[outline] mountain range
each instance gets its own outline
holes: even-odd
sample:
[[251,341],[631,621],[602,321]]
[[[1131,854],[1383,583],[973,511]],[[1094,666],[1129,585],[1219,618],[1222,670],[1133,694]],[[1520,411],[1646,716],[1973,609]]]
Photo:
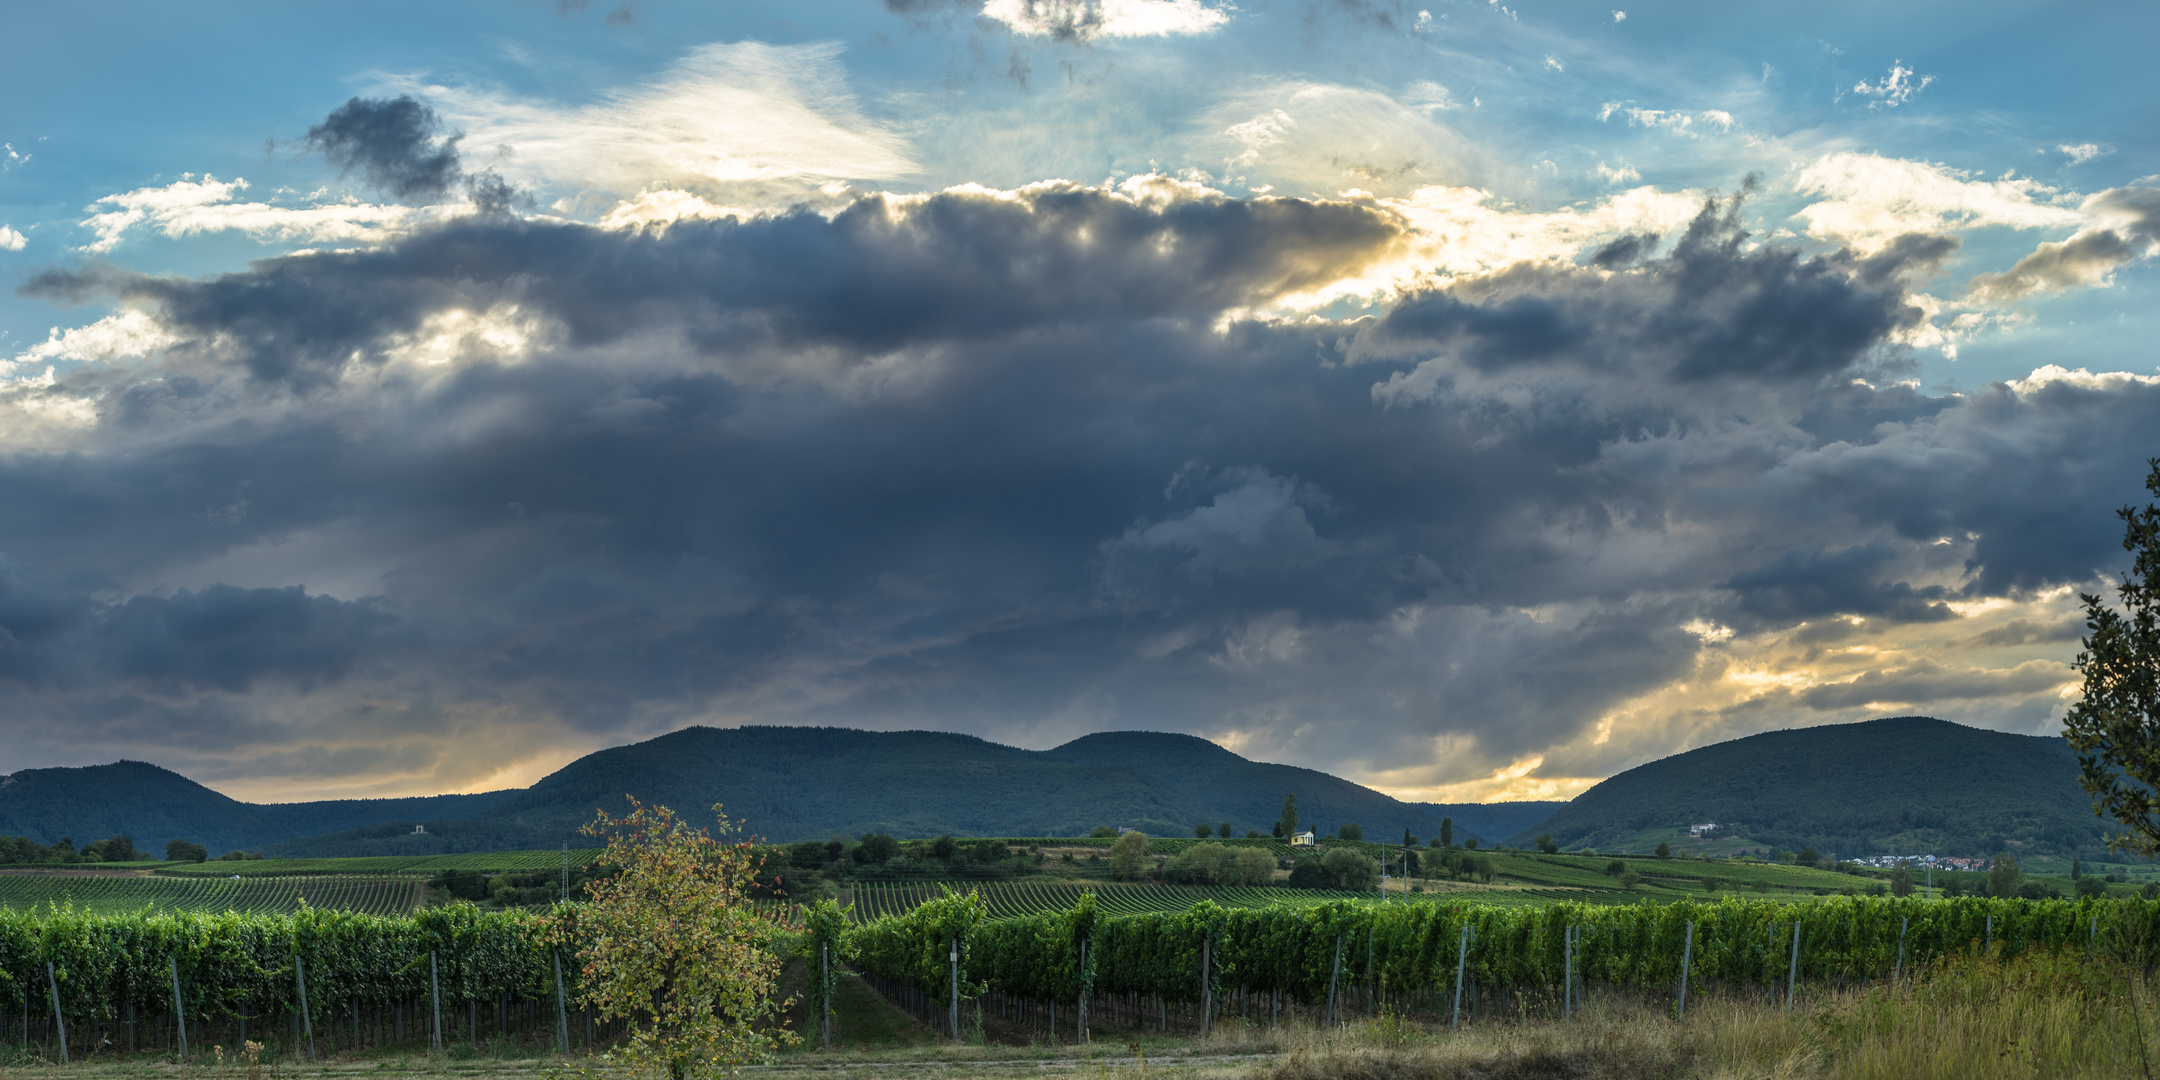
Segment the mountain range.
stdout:
[[1455,838],[1524,843],[1547,833],[1563,847],[1621,848],[1638,832],[1712,821],[1734,826],[1763,845],[1865,854],[1891,850],[1981,854],[2008,848],[2039,853],[2098,852],[2105,832],[2078,786],[2075,760],[2062,740],[2003,734],[1916,716],[1761,734],[1694,750],[1620,773],[1569,802],[1442,804],[1406,802],[1314,769],[1253,761],[1193,736],[1146,732],[1099,732],[1045,751],[1026,750],[954,733],[777,727],[692,728],[583,756],[525,789],[416,798],[256,804],[234,800],[168,770],[140,762],[20,771],[0,779],[0,833],[51,843],[66,834],[79,843],[124,833],[153,853],[175,838],[280,857],[431,854],[590,844],[578,831],[598,811],[627,812],[626,794],[702,818],[716,802],[749,833],[778,843],[881,831],[901,836],[1071,836],[1105,825],[1136,827],[1156,835],[1191,836],[1196,822],[1269,834],[1287,794],[1296,793],[1300,824],[1327,833],[1356,822],[1370,839],[1433,838],[1451,817]]
[[1145,732],[1096,733],[1046,751],[1030,751],[951,733],[760,727],[725,729],[695,727],[581,757],[526,789],[420,798],[273,804],[242,803],[157,766],[132,761],[92,767],[23,770],[0,780],[0,833],[50,843],[65,835],[79,842],[124,833],[152,852],[174,838],[285,857],[424,854],[584,844],[577,831],[599,811],[627,812],[626,795],[700,815],[717,802],[751,834],[782,842],[879,831],[900,835],[1076,835],[1104,825],[1137,827],[1158,835],[1189,836],[1197,823],[1270,833],[1288,794],[1297,795],[1301,823],[1325,833],[1357,822],[1374,839],[1436,835],[1443,817],[1457,817],[1457,835],[1496,838],[1549,814],[1559,803],[1438,805],[1404,802],[1315,769],[1255,762],[1193,736]]

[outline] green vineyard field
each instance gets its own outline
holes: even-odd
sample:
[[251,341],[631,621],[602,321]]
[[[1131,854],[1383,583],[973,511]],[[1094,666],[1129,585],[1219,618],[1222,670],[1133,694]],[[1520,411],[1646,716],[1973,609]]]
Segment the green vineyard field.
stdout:
[[[1180,912],[1206,900],[1229,910],[1277,905],[1296,908],[1344,900],[1372,901],[1375,894],[1273,887],[1221,887],[1142,884],[1049,882],[1010,882],[954,885],[956,894],[980,893],[988,920],[1002,920],[1070,909],[1084,893],[1094,893],[1097,909],[1108,915]],[[1594,893],[1570,888],[1533,888],[1529,889],[1468,889],[1392,895],[1388,903],[1423,903],[1470,900],[1483,905],[1504,907],[1531,906],[1565,900],[1594,903],[1623,900],[1617,892]],[[867,883],[853,887],[846,895],[852,922],[859,925],[884,917],[901,915],[944,894],[944,886],[937,883]],[[1624,899],[1641,900],[1641,894],[1630,894]]]
[[[170,864],[157,864],[156,873],[167,876],[256,877],[348,875],[433,875],[446,870],[493,873],[547,871],[562,867],[566,853],[559,849],[427,856],[264,860]],[[567,854],[570,866],[579,867],[599,856],[601,849],[571,849]]]
[[338,910],[387,915],[413,911],[419,904],[420,880],[409,876],[363,876],[359,875],[254,877],[158,876],[112,873],[0,873],[0,909],[35,912],[58,908],[98,914],[130,914],[138,912],[280,914],[301,910],[302,904],[321,910]]

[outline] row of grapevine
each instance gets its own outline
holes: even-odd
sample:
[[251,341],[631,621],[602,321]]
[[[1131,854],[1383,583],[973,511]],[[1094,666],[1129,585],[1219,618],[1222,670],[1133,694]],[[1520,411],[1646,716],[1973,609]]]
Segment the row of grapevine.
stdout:
[[[319,1031],[326,1040],[359,1042],[367,1031],[426,1034],[433,1015],[441,1016],[446,1043],[460,1028],[476,1039],[484,1014],[506,1031],[514,1005],[528,1016],[554,997],[556,949],[549,944],[550,914],[515,911],[485,913],[463,904],[398,917],[312,909],[289,914],[97,914],[61,909],[37,914],[0,910],[0,1014],[19,1023],[27,1041],[34,1013],[44,1031],[65,1033],[78,1054],[107,1042],[133,1046],[139,1019],[169,1034],[181,1013],[199,1042],[266,1037],[282,1029]],[[575,995],[577,966],[566,962],[561,971]]]
[[[1069,909],[1084,895],[1092,894],[1099,910],[1111,915],[1178,912],[1205,901],[1231,909],[1276,906],[1302,907],[1337,900],[1368,898],[1373,895],[1267,886],[1208,887],[1151,884],[1024,882],[988,883],[972,888],[984,901],[986,917],[995,921]],[[904,913],[942,895],[945,886],[934,883],[863,883],[849,891],[850,911],[858,924]],[[1518,897],[1503,893],[1480,894],[1498,902],[1545,902],[1557,897],[1582,895],[1544,889]],[[1408,902],[1434,902],[1446,896],[1441,893],[1424,893],[1408,898]],[[1392,902],[1407,902],[1405,897],[1398,893]]]
[[66,907],[82,913],[186,912],[287,913],[304,906],[386,915],[415,909],[419,901],[419,879],[408,877],[366,876],[288,877],[257,879],[155,877],[126,874],[0,874],[0,909],[31,911]]
[[[1404,904],[1335,900],[1300,906],[1226,907],[1207,900],[1175,911],[1114,915],[1093,895],[1067,909],[989,921],[981,896],[948,894],[916,911],[872,921],[851,931],[848,944],[865,971],[944,1001],[952,980],[944,959],[957,934],[964,996],[989,990],[1071,1003],[1085,984],[1096,995],[1140,995],[1171,1002],[1193,1001],[1201,992],[1202,942],[1209,946],[1211,984],[1275,992],[1309,1006],[1327,997],[1331,985],[1368,985],[1377,994],[1429,994],[1453,988],[1458,964],[1472,987],[1549,991],[1561,985],[1568,928],[1580,928],[1573,968],[1586,983],[1643,990],[1670,989],[1680,977],[1685,937],[1692,980],[1733,986],[1781,984],[1792,973],[1807,982],[1874,980],[1959,950],[2100,947],[2147,966],[2160,961],[2160,902],[2136,900],[2025,901],[1840,898],[1799,905],[1740,899],[1618,906],[1568,902],[1513,908],[1454,902]],[[1088,969],[1078,963],[1082,939],[1090,942]]]
[[[433,875],[448,870],[490,873],[540,872],[557,869],[564,864],[565,852],[559,849],[441,855],[306,859],[269,859],[226,862],[216,860],[203,863],[156,864],[156,874],[173,876],[253,877],[355,875]],[[601,854],[601,849],[572,849],[566,854],[572,868],[586,866]]]

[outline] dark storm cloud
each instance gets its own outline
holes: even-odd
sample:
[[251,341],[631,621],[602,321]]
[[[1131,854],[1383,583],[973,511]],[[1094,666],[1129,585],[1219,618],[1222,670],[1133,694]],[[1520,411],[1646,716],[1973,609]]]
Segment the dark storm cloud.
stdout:
[[99,599],[93,592],[42,579],[18,566],[0,563],[0,679],[31,690],[107,689],[114,680],[151,695],[208,690],[245,694],[261,680],[280,680],[303,691],[343,678],[364,655],[380,651],[392,619],[372,606],[307,595],[300,587],[244,589],[221,585],[164,595],[136,595],[117,602]]
[[1736,575],[1724,584],[1738,595],[1740,611],[1776,622],[1792,622],[1832,615],[1880,616],[1899,622],[1928,622],[1957,617],[1944,601],[1948,591],[1937,585],[1917,589],[1907,583],[1880,580],[1898,554],[1886,545],[1869,543],[1831,552],[1787,552],[1765,565]]
[[[1685,674],[1703,647],[1690,619],[1935,618],[1941,602],[2085,580],[2115,557],[2111,515],[2144,473],[2130,432],[2160,429],[2160,391],[2145,382],[2042,381],[1957,399],[1897,385],[1896,335],[1919,317],[1906,283],[1949,253],[1943,239],[1916,236],[1873,258],[1747,245],[1727,204],[1714,205],[1661,257],[1647,246],[1605,266],[1525,265],[1407,298],[1376,319],[1256,319],[1238,313],[1364,270],[1406,249],[1402,222],[1367,204],[1235,199],[1161,183],[1124,194],[1070,185],[860,201],[829,219],[806,213],[625,231],[478,217],[371,251],[293,256],[198,282],[92,271],[44,276],[28,288],[66,298],[110,288],[183,340],[142,370],[86,368],[52,391],[98,394],[99,421],[77,451],[0,462],[0,547],[54,580],[91,579],[64,604],[24,592],[18,633],[77,641],[137,689],[133,699],[23,681],[51,715],[174,726],[157,687],[313,686],[306,721],[411,758],[455,757],[442,716],[546,717],[596,742],[711,717],[954,728],[1043,742],[1104,726],[1239,730],[1256,752],[1424,761],[1434,736],[1455,733],[1501,761],[1572,739],[1615,703]],[[239,551],[311,592],[161,588],[203,579]],[[516,319],[530,347],[498,356],[453,329]],[[255,731],[237,689],[206,728]],[[26,736],[49,757],[72,753],[66,723]],[[413,351],[446,333],[449,364],[430,368]]]
[[[279,260],[254,271],[198,282],[133,278],[114,282],[123,297],[159,303],[168,322],[194,337],[218,337],[258,380],[316,386],[336,377],[356,356],[379,361],[384,344],[436,312],[506,302],[532,304],[561,322],[571,345],[594,347],[657,328],[679,334],[701,352],[722,357],[832,347],[853,358],[921,345],[978,340],[1081,322],[1205,316],[1323,284],[1389,254],[1399,235],[1391,220],[1366,207],[1287,200],[1182,199],[1157,209],[1098,190],[1066,185],[1033,189],[1017,200],[940,193],[908,207],[868,198],[828,220],[809,211],[750,221],[682,222],[663,230],[624,234],[575,225],[467,221],[378,252]],[[77,277],[63,275],[35,290],[80,292]]]
[[409,95],[388,99],[353,98],[329,114],[321,124],[311,126],[304,141],[309,149],[323,154],[326,160],[348,174],[357,168],[374,187],[395,198],[432,197],[446,193],[462,176],[456,135],[443,136],[441,119],[426,105]]

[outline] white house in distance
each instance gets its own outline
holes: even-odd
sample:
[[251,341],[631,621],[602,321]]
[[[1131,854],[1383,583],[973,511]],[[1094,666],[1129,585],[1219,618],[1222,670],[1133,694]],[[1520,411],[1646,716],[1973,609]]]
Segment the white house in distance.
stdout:
[[1717,823],[1713,822],[1697,824],[1688,826],[1691,836],[1700,837],[1703,833],[1713,830],[1717,828]]
[[1289,842],[1292,847],[1314,847],[1316,841],[1315,832],[1308,830],[1295,834],[1291,837]]

